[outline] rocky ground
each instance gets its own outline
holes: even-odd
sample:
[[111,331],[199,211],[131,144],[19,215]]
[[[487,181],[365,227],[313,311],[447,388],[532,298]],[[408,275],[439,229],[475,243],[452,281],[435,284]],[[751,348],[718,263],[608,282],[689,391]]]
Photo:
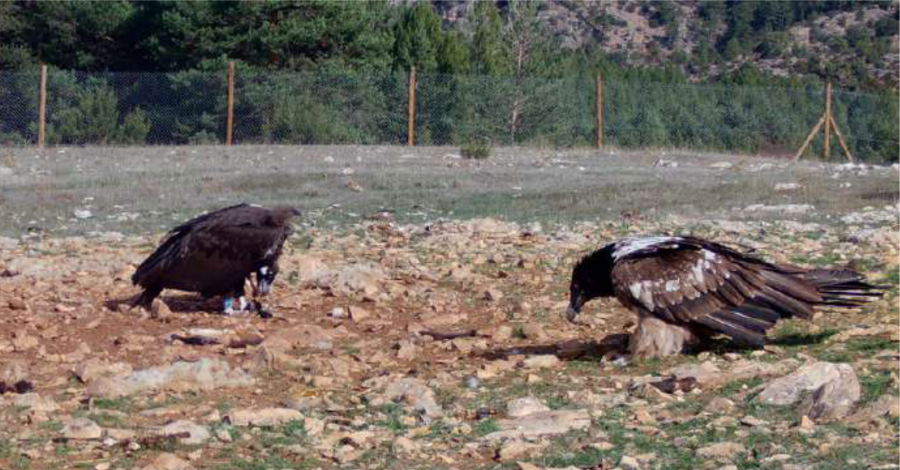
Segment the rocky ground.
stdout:
[[[160,237],[106,233],[87,238],[0,238],[0,438],[0,468],[179,469],[445,468],[456,469],[623,468],[794,469],[897,468],[898,452],[898,240],[896,210],[872,210],[843,225],[785,222],[647,221],[582,223],[564,227],[510,224],[491,219],[415,225],[370,220],[345,230],[307,229],[291,238],[282,261],[282,273],[268,302],[276,317],[267,321],[252,315],[224,317],[216,312],[220,302],[168,291],[150,312],[127,309],[126,303],[136,292],[128,280],[135,267],[153,248]],[[587,250],[629,233],[689,232],[756,249],[768,258],[811,266],[848,264],[893,287],[888,297],[858,312],[823,311],[813,322],[784,321],[764,350],[742,350],[723,341],[696,355],[629,364],[611,352],[633,324],[633,317],[616,302],[588,304],[577,326],[564,321],[568,276],[573,262]]]

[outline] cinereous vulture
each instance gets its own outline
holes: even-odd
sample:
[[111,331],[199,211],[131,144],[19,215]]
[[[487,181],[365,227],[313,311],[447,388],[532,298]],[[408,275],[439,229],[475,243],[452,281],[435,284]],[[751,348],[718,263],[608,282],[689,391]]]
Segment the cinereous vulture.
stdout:
[[844,269],[805,269],[794,266],[773,264],[715,242],[688,236],[629,237],[603,247],[580,260],[574,267],[570,287],[570,304],[566,314],[573,322],[586,301],[599,297],[615,297],[626,307],[638,315],[638,326],[629,339],[629,352],[636,357],[664,356],[680,353],[687,346],[693,346],[717,333],[722,333],[745,345],[760,346],[765,344],[767,331],[780,319],[795,317],[811,319],[815,308],[821,306],[854,308],[881,294],[883,287],[870,285],[860,273]]
[[[254,295],[267,295],[278,273],[278,262],[284,243],[292,231],[290,219],[301,214],[298,210],[288,207],[270,209],[248,204],[240,204],[204,214],[171,229],[160,246],[136,269],[131,281],[145,290],[134,302],[133,306],[149,306],[164,288],[200,293],[203,297],[224,296],[223,311],[228,314],[247,309],[248,305],[244,297],[244,282],[255,272]],[[250,304],[265,317],[268,312],[255,301]]]

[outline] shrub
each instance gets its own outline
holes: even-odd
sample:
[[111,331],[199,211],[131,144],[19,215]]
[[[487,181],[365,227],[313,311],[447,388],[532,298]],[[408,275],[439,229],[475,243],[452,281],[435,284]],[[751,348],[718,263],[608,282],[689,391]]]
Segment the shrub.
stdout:
[[472,141],[461,146],[460,151],[462,157],[466,159],[487,159],[491,153],[491,145],[487,142]]

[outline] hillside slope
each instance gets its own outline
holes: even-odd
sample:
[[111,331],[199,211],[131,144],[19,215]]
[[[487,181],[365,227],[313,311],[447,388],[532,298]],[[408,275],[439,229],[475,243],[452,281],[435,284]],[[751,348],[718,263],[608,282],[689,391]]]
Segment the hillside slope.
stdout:
[[[539,6],[539,16],[565,48],[599,48],[623,64],[640,65],[678,64],[694,79],[714,77],[750,62],[763,70],[779,76],[805,76],[830,77],[845,85],[897,87],[900,67],[900,37],[898,33],[899,4],[895,2],[701,2],[693,0],[654,2],[630,0],[591,2],[548,0]],[[459,1],[433,3],[444,19],[466,32],[473,8],[473,3]],[[509,2],[497,2],[505,13],[515,6]]]

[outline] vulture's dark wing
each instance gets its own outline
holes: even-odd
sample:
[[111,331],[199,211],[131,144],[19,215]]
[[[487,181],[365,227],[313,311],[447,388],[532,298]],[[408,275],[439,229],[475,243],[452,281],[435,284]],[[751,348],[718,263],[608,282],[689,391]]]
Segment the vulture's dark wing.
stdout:
[[612,279],[616,296],[627,307],[640,313],[649,314],[669,322],[679,324],[699,324],[728,335],[742,342],[759,345],[764,343],[766,330],[772,327],[780,318],[795,316],[809,318],[813,312],[813,305],[821,302],[822,298],[813,285],[764,261],[745,255],[721,245],[690,237],[681,237],[630,251],[617,259],[612,271]]

